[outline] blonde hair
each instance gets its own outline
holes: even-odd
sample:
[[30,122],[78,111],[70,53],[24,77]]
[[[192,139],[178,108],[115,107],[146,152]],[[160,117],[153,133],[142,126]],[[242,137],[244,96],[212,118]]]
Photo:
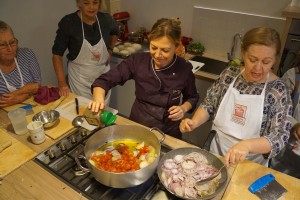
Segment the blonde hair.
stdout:
[[[105,7],[104,10],[106,10],[106,7],[105,1],[101,0],[97,0],[99,1],[99,5],[98,9],[100,12],[101,8],[103,8],[101,7]],[[80,10],[79,1],[79,0],[76,0],[76,5]],[[102,3],[103,1],[103,5],[104,6],[102,6]]]
[[176,19],[160,18],[162,19],[157,20],[155,24],[153,26],[148,36],[148,40],[151,41],[151,40],[159,38],[165,36],[169,39],[174,42],[175,46],[178,46],[180,42],[181,34],[181,28],[180,24],[181,24],[180,20],[178,18]]
[[276,50],[276,56],[279,56],[281,48],[281,44],[280,37],[278,33],[275,29],[263,27],[257,27],[259,28],[254,28],[250,30],[245,34],[243,38],[241,47],[243,52],[246,52],[251,45],[256,44],[264,45],[269,47],[274,45]]

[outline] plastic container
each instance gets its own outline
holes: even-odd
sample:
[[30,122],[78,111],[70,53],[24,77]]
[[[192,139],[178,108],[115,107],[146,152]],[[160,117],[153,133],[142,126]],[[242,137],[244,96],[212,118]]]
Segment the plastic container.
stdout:
[[11,122],[15,132],[18,135],[22,135],[28,132],[27,125],[28,123],[26,119],[26,110],[22,108],[19,108],[12,110],[8,112],[8,116]]
[[29,130],[30,134],[31,141],[35,144],[40,144],[44,142],[46,138],[45,136],[43,122],[41,121],[33,121],[27,125],[27,129]]

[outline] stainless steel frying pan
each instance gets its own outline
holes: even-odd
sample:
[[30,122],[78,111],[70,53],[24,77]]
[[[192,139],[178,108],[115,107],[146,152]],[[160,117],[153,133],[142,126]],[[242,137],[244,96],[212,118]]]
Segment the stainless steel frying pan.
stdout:
[[[180,148],[172,150],[167,153],[161,158],[157,167],[157,173],[162,184],[163,185],[164,185],[162,180],[161,178],[162,170],[162,166],[165,160],[169,159],[173,159],[176,155],[185,155],[189,154],[193,152],[198,152],[205,156],[208,160],[210,164],[219,169],[224,165],[222,161],[217,157],[213,154],[205,150],[199,148],[187,147],[185,148]],[[221,168],[221,177],[220,182],[217,188],[216,189],[215,193],[212,194],[204,197],[199,197],[192,200],[202,200],[211,199],[217,195],[226,186],[228,177],[228,173],[226,167]],[[185,198],[181,196],[179,196],[175,194],[166,187],[165,187],[169,192],[176,196],[184,199],[191,200],[191,198]]]

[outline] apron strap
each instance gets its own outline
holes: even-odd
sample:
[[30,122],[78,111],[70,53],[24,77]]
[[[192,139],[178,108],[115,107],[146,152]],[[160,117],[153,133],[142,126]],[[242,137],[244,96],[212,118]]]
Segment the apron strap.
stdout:
[[[6,85],[6,86],[10,92],[13,92],[15,89],[16,91],[16,88],[10,85],[7,81],[1,69],[0,68],[0,72],[3,79]],[[17,61],[15,57],[14,59],[15,63],[16,63],[16,67],[19,73],[21,82],[21,87],[25,86],[24,85],[24,83],[23,79],[22,74]],[[13,88],[13,90],[11,91],[12,90],[8,88]]]
[[[102,35],[101,27],[98,19],[97,15],[96,13],[96,18],[98,25],[101,38],[103,38]],[[85,39],[84,30],[82,16],[82,12],[80,12],[81,16],[81,23],[82,27],[83,39]]]
[[81,16],[81,21],[82,29],[83,39],[85,39],[84,30],[82,16],[82,12],[80,12]]

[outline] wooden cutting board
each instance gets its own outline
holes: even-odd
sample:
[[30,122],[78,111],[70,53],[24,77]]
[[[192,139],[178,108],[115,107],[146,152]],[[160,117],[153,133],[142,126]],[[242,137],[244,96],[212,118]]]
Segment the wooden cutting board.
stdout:
[[5,176],[7,175],[14,170],[19,167],[26,162],[36,156],[37,153],[13,137],[9,135],[10,134],[6,132],[2,129],[0,129],[0,144],[2,144],[7,141],[11,141],[12,145],[5,149],[0,153],[0,176]]
[[248,188],[254,181],[263,176],[267,174],[272,173],[275,177],[276,181],[280,183],[284,187],[289,191],[279,198],[279,200],[290,199],[299,199],[300,193],[300,180],[296,178],[287,175],[274,170],[255,163],[250,161],[244,161],[239,163],[235,170],[230,182],[222,199],[223,200],[237,200],[241,199],[254,200],[258,200],[259,198],[248,190]]
[[[45,134],[51,138],[56,139],[67,133],[73,129],[75,129],[74,128],[71,121],[61,116],[60,117],[58,123],[54,126],[45,130]],[[48,110],[53,104],[55,102],[51,102],[46,105],[37,104],[33,99],[33,97],[32,97],[28,99],[22,104],[18,104],[4,108],[2,108],[6,111],[8,111],[24,106],[24,104],[29,104],[33,105],[33,108],[34,114],[33,114],[26,116],[28,123],[32,121],[32,117],[37,113],[44,110]],[[74,100],[76,96],[76,95],[72,93],[70,93],[70,95],[61,102],[58,106],[63,105],[71,101],[76,101]]]

